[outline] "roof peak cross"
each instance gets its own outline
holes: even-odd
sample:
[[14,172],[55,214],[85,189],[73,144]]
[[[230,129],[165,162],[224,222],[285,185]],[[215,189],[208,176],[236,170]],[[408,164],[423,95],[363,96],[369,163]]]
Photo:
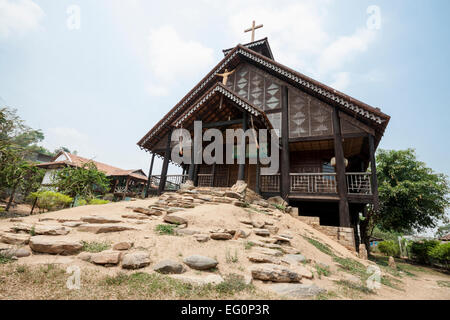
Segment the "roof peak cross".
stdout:
[[252,27],[248,29],[245,30],[244,33],[250,32],[251,30],[251,42],[254,42],[255,40],[255,30],[263,27],[263,24],[256,26],[256,24],[255,20],[253,20],[252,25]]

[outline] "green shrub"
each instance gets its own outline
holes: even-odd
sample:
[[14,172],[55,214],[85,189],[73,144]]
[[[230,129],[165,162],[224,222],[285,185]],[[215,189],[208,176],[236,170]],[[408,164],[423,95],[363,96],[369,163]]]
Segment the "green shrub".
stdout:
[[73,198],[70,197],[61,193],[56,192],[47,190],[48,191],[40,191],[32,193],[31,196],[32,200],[37,198],[37,205],[40,209],[44,209],[50,211],[62,209],[69,206],[73,202]]
[[438,262],[447,266],[450,265],[450,243],[442,243],[435,246],[432,250],[431,248],[430,254],[431,258],[437,262]]
[[379,251],[387,256],[399,256],[400,252],[399,246],[397,242],[390,240],[386,241],[383,241],[378,244],[378,249]]
[[176,227],[177,226],[166,224],[160,224],[155,227],[155,231],[161,235],[174,235],[174,230]]
[[414,242],[412,243],[411,248],[411,254],[413,259],[421,263],[431,264],[432,262],[432,258],[430,255],[432,250],[439,245],[439,241],[433,240],[424,240],[426,241]]
[[105,242],[90,242],[82,241],[82,245],[83,245],[82,251],[88,252],[95,253],[101,252],[109,249],[110,248],[110,244]]
[[74,204],[74,207],[83,206],[87,205],[87,201],[85,199],[79,198],[81,199],[77,199]]
[[96,198],[89,200],[89,205],[102,205],[107,204],[111,201],[106,200],[98,199],[94,199]]

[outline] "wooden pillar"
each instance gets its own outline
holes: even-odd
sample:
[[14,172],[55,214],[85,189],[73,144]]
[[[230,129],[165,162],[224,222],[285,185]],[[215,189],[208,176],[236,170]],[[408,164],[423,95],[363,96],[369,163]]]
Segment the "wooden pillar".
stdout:
[[148,179],[145,190],[145,198],[149,197],[148,196],[149,190],[151,184],[152,178],[153,164],[154,166],[155,153],[152,153],[151,163],[150,166],[148,175]]
[[257,194],[261,194],[260,189],[260,162],[259,153],[260,149],[258,149],[257,152],[257,161],[256,168],[255,185],[255,191]]
[[379,209],[379,204],[378,185],[376,168],[375,147],[374,138],[373,134],[368,136],[369,142],[370,163],[371,167],[371,186],[372,190],[373,200],[374,211],[378,211]]
[[172,128],[170,128],[168,135],[168,139],[167,141],[163,164],[161,173],[160,182],[158,189],[158,195],[160,195],[163,193],[167,179],[167,174],[169,163],[169,162],[171,155],[171,144]]
[[280,169],[280,184],[281,197],[287,201],[288,196],[290,191],[290,162],[289,155],[290,157],[289,148],[289,119],[288,115],[289,111],[288,106],[289,103],[288,98],[288,89],[285,85],[282,88],[282,95],[281,99],[282,107],[282,112],[281,135],[281,146]]
[[339,198],[339,219],[341,227],[350,227],[350,218],[348,201],[347,196],[347,187],[345,171],[345,161],[342,140],[340,121],[337,108],[335,107],[333,111],[333,116],[334,142],[334,146],[336,165],[336,170],[337,182]]
[[[244,181],[245,179],[245,163],[243,164],[239,164],[238,171],[238,176],[237,180],[239,181],[240,180]],[[245,110],[243,113],[242,126],[242,128],[245,134],[248,128],[248,114]],[[246,142],[245,135],[243,141],[245,147],[244,148],[244,161],[246,161]]]
[[216,168],[216,163],[213,163],[212,168],[211,175],[212,173],[211,183],[211,187],[214,187],[215,185]]
[[198,175],[200,167],[200,165],[196,165],[198,164],[194,165],[194,176],[193,178],[194,186],[198,186]]

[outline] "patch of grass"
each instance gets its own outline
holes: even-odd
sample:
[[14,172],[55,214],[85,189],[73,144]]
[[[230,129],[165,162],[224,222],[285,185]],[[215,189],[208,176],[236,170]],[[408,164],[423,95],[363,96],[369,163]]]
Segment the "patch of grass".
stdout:
[[175,234],[175,230],[176,226],[168,224],[160,224],[156,226],[155,229],[156,232],[161,235],[173,235]]
[[394,289],[399,290],[403,290],[398,286],[401,282],[401,281],[390,277],[384,276],[382,276],[380,280],[383,285],[388,286]]
[[83,245],[82,251],[90,252],[92,253],[96,253],[104,251],[109,249],[110,248],[110,244],[105,242],[94,242],[96,241],[90,242],[82,241],[82,245]]
[[334,255],[333,260],[338,263],[343,270],[360,278],[365,281],[369,276],[366,271],[367,269],[363,264],[353,259],[349,258],[344,258],[335,256]]
[[327,277],[331,274],[330,268],[326,266],[322,266],[316,263],[315,268],[317,272],[317,274],[318,276],[320,280],[322,275],[323,275]]
[[16,267],[16,272],[19,273],[24,273],[28,271],[29,271],[28,266],[22,265],[20,265]]
[[215,286],[215,290],[220,294],[230,295],[234,295],[236,293],[244,291],[252,292],[255,290],[254,286],[250,284],[246,284],[243,276],[235,274],[230,274],[225,277],[225,278],[223,282]]
[[338,298],[338,294],[333,291],[329,291],[325,293],[321,293],[317,295],[316,295],[314,299],[317,300],[327,300],[335,298]]
[[443,287],[450,288],[450,281],[442,280],[438,280],[437,282],[438,286]]
[[256,245],[254,243],[250,241],[246,241],[244,245],[245,250],[249,250],[254,246]]
[[351,281],[345,280],[340,280],[334,282],[338,284],[338,285],[346,288],[352,291],[355,291],[366,294],[374,294],[375,292],[362,284],[359,284]]
[[239,260],[237,252],[237,250],[236,249],[233,256],[230,251],[227,248],[226,253],[226,262],[229,263],[237,263]]
[[30,234],[31,236],[35,236],[36,234],[35,230],[35,226],[33,225],[30,230]]
[[285,206],[278,204],[273,204],[274,207],[279,210],[285,212],[286,208]]
[[0,254],[0,264],[6,264],[14,261],[11,257],[3,255],[4,254]]
[[308,242],[314,246],[319,250],[324,253],[331,256],[334,256],[334,254],[329,246],[309,237],[303,236]]

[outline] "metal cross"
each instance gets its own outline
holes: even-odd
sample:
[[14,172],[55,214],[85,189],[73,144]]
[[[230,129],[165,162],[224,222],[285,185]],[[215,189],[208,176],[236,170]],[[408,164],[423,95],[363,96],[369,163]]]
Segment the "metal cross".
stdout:
[[254,42],[255,40],[255,30],[263,27],[263,25],[262,24],[257,26],[256,25],[255,21],[253,21],[252,26],[252,27],[246,30],[245,29],[245,33],[249,32],[251,31],[252,33],[251,38],[251,42]]

